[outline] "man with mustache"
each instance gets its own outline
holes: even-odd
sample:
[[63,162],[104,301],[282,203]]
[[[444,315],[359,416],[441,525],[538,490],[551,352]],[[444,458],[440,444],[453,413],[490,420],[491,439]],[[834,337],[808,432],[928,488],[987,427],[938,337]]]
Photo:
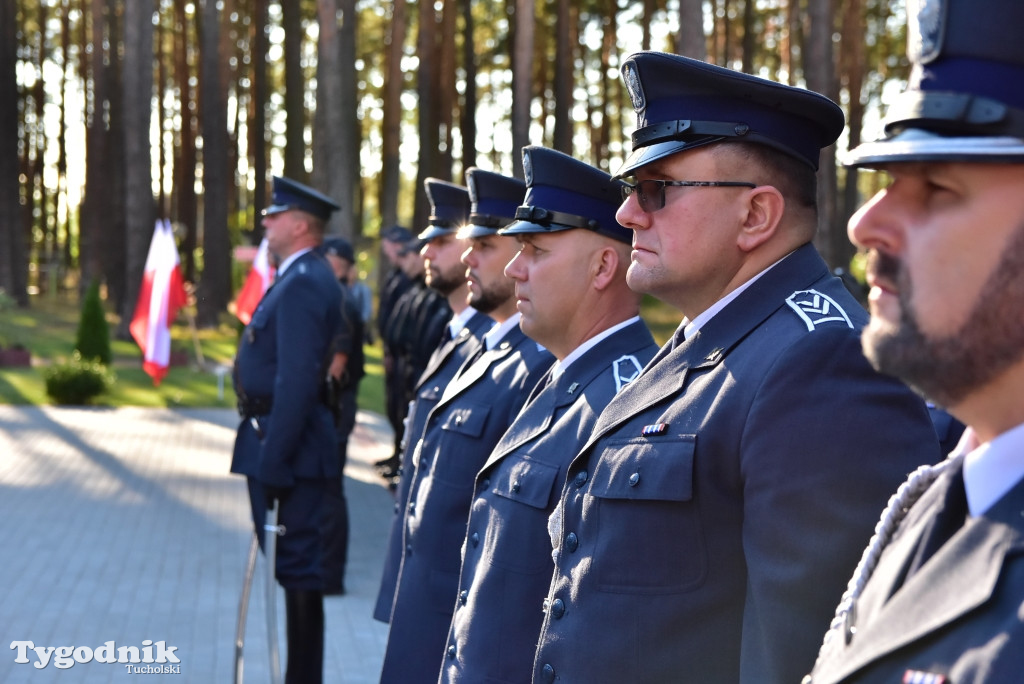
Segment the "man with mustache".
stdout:
[[512,282],[502,272],[519,248],[515,238],[496,234],[498,230],[511,222],[526,190],[524,182],[472,167],[465,173],[472,205],[469,225],[457,234],[470,242],[461,259],[468,268],[469,305],[496,321],[484,337],[475,354],[465,362],[429,413],[420,434],[408,436],[407,446],[411,451],[402,475],[411,480],[402,523],[404,549],[392,608],[391,625],[381,676],[382,684],[436,684],[458,587],[460,553],[476,474],[551,362],[553,356],[521,332]]
[[1023,6],[1014,0],[950,0],[909,6],[908,52],[913,68],[908,89],[888,110],[884,139],[853,149],[848,164],[886,171],[892,181],[849,222],[850,239],[868,252],[871,320],[864,334],[864,352],[876,368],[901,378],[968,425],[958,447],[943,464],[915,472],[893,498],[843,598],[809,682],[1019,682],[1024,672],[1024,403],[1024,77]]
[[859,330],[868,317],[810,244],[817,230],[816,179],[819,151],[834,142],[845,125],[840,107],[823,96],[676,55],[643,51],[624,60],[622,73],[639,120],[631,153],[616,174],[630,181],[617,220],[634,232],[627,282],[633,290],[654,295],[682,311],[685,319],[641,375],[611,399],[572,465],[550,524],[555,566],[534,666],[534,682],[697,682],[792,683],[813,665],[819,621],[828,617],[891,489],[915,466],[940,459],[939,446],[924,403],[898,381],[875,372],[860,353]]
[[[493,324],[493,320],[468,304],[469,289],[465,267],[461,262],[461,256],[467,246],[466,240],[459,238],[456,233],[469,221],[471,204],[468,190],[464,187],[429,177],[424,184],[431,207],[430,225],[418,235],[419,239],[426,241],[422,249],[426,271],[426,285],[445,297],[453,313],[441,343],[433,352],[415,387],[415,398],[409,406],[402,444],[403,460],[415,445],[431,409],[437,404],[444,389],[469,355],[475,350],[483,333]],[[406,463],[410,477],[401,477],[398,486],[395,507],[374,617],[383,622],[390,621],[392,603],[404,546],[402,542],[405,509],[414,468]]]

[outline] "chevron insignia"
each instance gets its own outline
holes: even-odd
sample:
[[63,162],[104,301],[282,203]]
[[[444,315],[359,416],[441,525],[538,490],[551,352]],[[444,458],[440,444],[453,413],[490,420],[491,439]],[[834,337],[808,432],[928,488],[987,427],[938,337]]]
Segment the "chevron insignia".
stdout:
[[616,386],[616,392],[620,391],[624,386],[637,378],[642,371],[642,367],[636,357],[631,355],[624,355],[613,361],[613,369]]
[[786,299],[786,303],[804,321],[808,331],[812,331],[818,326],[835,322],[845,323],[850,329],[854,327],[849,317],[840,305],[832,298],[815,290],[803,290],[794,292]]

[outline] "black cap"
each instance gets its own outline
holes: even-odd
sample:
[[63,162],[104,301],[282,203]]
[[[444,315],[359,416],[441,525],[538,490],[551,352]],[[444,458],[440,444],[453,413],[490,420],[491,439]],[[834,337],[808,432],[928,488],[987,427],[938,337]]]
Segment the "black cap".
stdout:
[[324,239],[322,246],[322,250],[325,255],[333,255],[351,263],[355,263],[355,256],[352,244],[347,240],[341,237],[334,236]]
[[421,241],[421,245],[437,237],[448,234],[454,234],[468,221],[470,212],[470,198],[467,188],[445,181],[434,178],[427,178],[424,182],[425,190],[431,205],[432,212],[429,218],[429,227],[422,231],[417,237]]
[[637,130],[632,134],[633,150],[615,177],[629,176],[644,165],[682,151],[721,141],[760,143],[795,157],[817,169],[820,149],[833,144],[844,128],[845,118],[839,106],[828,98],[808,90],[789,86],[685,57],[661,52],[639,52],[628,57],[620,70],[638,118]]
[[907,89],[887,110],[884,139],[857,146],[844,161],[853,166],[905,161],[1024,162],[1024,40],[1020,39],[1024,21],[1024,4],[1019,0],[908,0],[908,56],[913,66]]
[[394,225],[381,232],[381,239],[397,243],[406,243],[413,239],[413,234],[409,229],[398,225]]
[[499,229],[505,227],[515,219],[516,208],[522,203],[526,190],[526,184],[521,180],[471,166],[466,172],[466,178],[472,203],[472,207],[468,225],[459,233],[460,237],[475,238],[496,234]]
[[619,225],[614,216],[622,202],[621,189],[625,183],[613,179],[606,173],[556,150],[538,146],[526,146],[522,151],[527,190],[523,205],[516,209],[516,221],[498,232],[503,235],[556,232],[577,229],[589,230],[626,243],[631,243],[633,232]]
[[264,209],[262,215],[269,216],[289,210],[302,210],[325,221],[329,219],[332,212],[340,209],[339,205],[327,196],[310,187],[285,177],[273,176],[272,205]]

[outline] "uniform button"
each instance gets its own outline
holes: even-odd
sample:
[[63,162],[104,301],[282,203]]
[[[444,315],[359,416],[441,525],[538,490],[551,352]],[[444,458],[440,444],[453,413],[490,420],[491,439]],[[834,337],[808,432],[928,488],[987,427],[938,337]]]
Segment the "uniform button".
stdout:
[[479,543],[479,534],[475,532],[471,534],[470,538],[471,544],[472,542],[473,547],[477,547]]
[[635,487],[639,484],[640,480],[640,474],[637,472],[633,472],[635,473],[631,474],[628,480],[630,486]]
[[485,490],[489,488],[490,482],[489,478],[485,478],[485,479],[481,481],[481,488]]
[[397,514],[398,514],[400,510],[400,506],[398,502],[397,501],[394,505],[394,513]]
[[409,506],[409,511],[410,513],[414,513],[416,506],[416,502],[414,501],[410,501]]
[[575,475],[574,482],[575,486],[578,488],[582,487],[587,481],[589,476],[587,470],[582,470]]
[[435,395],[441,392],[441,390],[440,386],[436,386],[433,388],[433,392]]
[[570,553],[575,551],[578,547],[578,537],[574,532],[570,532],[566,537],[565,544],[566,548]]
[[455,659],[457,651],[456,650],[456,646],[453,644],[448,647],[447,651],[447,655],[449,659]]
[[462,590],[459,595],[459,601],[461,605],[466,605],[468,598],[468,590]]
[[542,681],[546,684],[552,684],[555,680],[555,672],[553,666],[549,664],[545,664],[541,669],[541,673]]
[[554,619],[560,619],[564,615],[565,611],[565,605],[562,599],[556,599],[551,603],[550,610],[551,614]]
[[454,421],[456,425],[461,425],[463,421],[463,417],[460,415],[455,417],[455,421]]
[[419,467],[422,469],[426,469],[427,465],[427,459],[422,457],[419,463]]
[[411,544],[410,544],[405,547],[406,554],[407,556],[412,554],[413,549],[412,548]]
[[515,481],[512,485],[511,489],[513,493],[519,493],[521,488],[521,484],[519,481]]

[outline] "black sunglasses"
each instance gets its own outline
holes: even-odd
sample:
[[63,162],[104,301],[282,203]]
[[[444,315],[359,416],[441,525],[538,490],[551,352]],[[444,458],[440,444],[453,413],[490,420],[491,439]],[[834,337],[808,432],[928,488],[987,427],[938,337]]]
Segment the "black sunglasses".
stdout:
[[646,179],[633,184],[625,183],[621,186],[621,193],[623,201],[627,200],[632,194],[636,192],[639,205],[642,210],[649,213],[659,210],[665,206],[665,190],[667,186],[678,187],[739,187],[756,188],[756,184],[748,182],[726,181],[685,181]]

